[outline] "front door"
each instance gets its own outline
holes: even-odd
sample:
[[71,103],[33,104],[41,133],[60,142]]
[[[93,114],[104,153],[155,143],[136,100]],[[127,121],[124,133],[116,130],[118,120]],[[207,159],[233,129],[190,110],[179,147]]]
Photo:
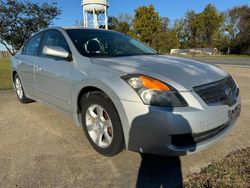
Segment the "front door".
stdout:
[[[57,107],[66,112],[71,113],[71,96],[72,86],[71,75],[73,67],[73,63],[66,60],[66,59],[49,56],[47,56],[41,52],[41,55],[37,58],[35,66],[35,75],[36,93],[37,97],[44,101]],[[45,33],[42,49],[45,46],[54,46],[61,47],[68,51],[69,49],[67,44],[62,34],[55,30],[50,30]]]

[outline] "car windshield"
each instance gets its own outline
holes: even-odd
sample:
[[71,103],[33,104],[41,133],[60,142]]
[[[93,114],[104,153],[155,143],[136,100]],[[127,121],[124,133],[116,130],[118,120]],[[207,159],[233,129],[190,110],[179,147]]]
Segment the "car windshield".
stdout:
[[154,50],[140,42],[126,35],[117,32],[104,30],[84,29],[68,29],[66,31],[73,42],[77,49],[82,55],[90,57],[111,57],[122,56],[143,55],[153,55],[157,53]]

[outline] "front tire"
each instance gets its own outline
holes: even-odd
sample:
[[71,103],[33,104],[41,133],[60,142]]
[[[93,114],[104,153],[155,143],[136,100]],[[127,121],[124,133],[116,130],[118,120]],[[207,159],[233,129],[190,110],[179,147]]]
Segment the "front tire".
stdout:
[[14,84],[17,97],[21,103],[28,103],[32,102],[32,100],[26,97],[23,87],[22,83],[18,75],[16,74],[14,77]]
[[123,150],[124,146],[124,138],[123,134],[122,127],[118,113],[113,103],[108,96],[102,92],[96,91],[87,94],[82,97],[81,103],[81,107],[82,123],[84,131],[88,140],[94,149],[99,153],[106,156],[112,156],[117,154]]

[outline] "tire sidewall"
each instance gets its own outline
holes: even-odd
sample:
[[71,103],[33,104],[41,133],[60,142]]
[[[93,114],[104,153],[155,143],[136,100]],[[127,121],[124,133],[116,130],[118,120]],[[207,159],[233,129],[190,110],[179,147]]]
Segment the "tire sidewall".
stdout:
[[[14,77],[14,82],[15,92],[17,96],[17,97],[21,103],[27,103],[32,102],[32,100],[27,98],[24,91],[23,86],[23,84],[19,76],[16,74]],[[16,84],[16,79],[18,79],[21,85],[22,94],[22,98],[19,97],[17,93]]]
[[[93,146],[95,150],[103,155],[108,156],[112,156],[118,153],[123,149],[124,145],[124,138],[120,119],[117,111],[113,103],[108,97],[103,94],[99,92],[95,92],[84,96],[83,97],[81,101],[82,109],[81,117],[82,115],[82,125],[86,136],[91,145]],[[106,148],[102,148],[95,144],[91,138],[87,130],[86,121],[86,114],[88,107],[94,104],[96,104],[102,106],[108,114],[111,120],[113,129],[113,136],[111,144]]]
[[[16,74],[14,78],[14,82],[15,90],[17,97],[21,102],[23,102],[24,96],[23,84],[22,83],[18,75]],[[20,98],[17,92],[16,84],[16,80],[18,79],[21,85],[22,94],[22,98]]]

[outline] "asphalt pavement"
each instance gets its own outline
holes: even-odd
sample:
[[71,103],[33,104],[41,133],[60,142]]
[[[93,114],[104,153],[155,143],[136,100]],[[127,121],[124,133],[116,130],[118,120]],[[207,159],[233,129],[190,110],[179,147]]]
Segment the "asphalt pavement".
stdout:
[[246,66],[250,66],[250,55],[248,59],[248,57],[237,58],[235,57],[212,57],[214,56],[208,57],[193,57],[187,56],[189,57],[184,56],[182,57],[188,58],[199,61],[212,64],[225,65],[229,65]]

